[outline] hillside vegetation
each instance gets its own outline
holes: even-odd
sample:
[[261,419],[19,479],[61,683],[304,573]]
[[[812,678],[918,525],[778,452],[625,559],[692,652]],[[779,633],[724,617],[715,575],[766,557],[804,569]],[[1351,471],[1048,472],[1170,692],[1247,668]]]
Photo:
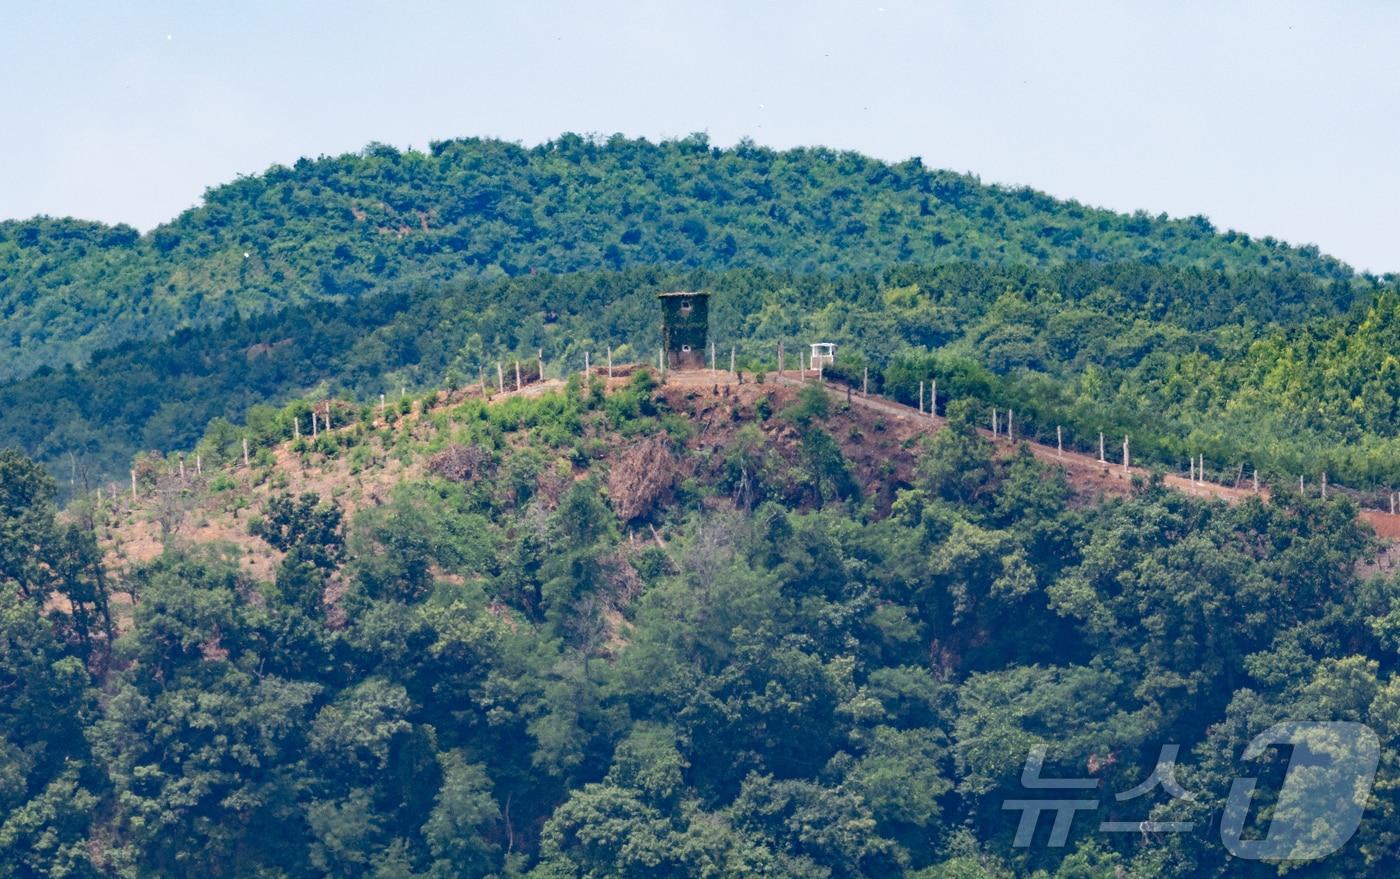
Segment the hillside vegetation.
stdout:
[[[86,498],[57,519],[51,478],[12,451],[0,453],[0,871],[3,876],[367,876],[421,879],[768,877],[772,879],[1121,879],[1278,876],[1278,864],[1228,858],[1215,821],[1234,778],[1260,768],[1235,759],[1257,732],[1284,718],[1364,721],[1387,743],[1400,736],[1400,582],[1357,575],[1374,550],[1350,503],[1280,495],[1272,502],[1201,502],[1144,482],[1122,497],[1076,497],[1058,470],[980,437],[973,403],[954,401],[942,431],[879,416],[818,389],[701,375],[660,386],[645,368],[608,386],[578,377],[487,403],[472,389],[399,399],[384,414],[336,409],[337,431],[257,445],[246,468],[234,453],[181,473],[174,459],[139,462],[139,497]],[[1100,809],[1077,814],[1065,847],[1013,845],[1022,768],[1033,744],[1049,743],[1044,776],[1099,781]],[[1386,748],[1361,830],[1337,855],[1305,867],[1317,879],[1397,873],[1398,755]],[[1192,797],[1112,798],[1149,777],[1166,743],[1181,745],[1174,777]],[[1176,834],[1097,833],[1098,822],[1147,818],[1195,823]],[[297,402],[267,415],[268,435],[307,413]]]
[[660,318],[656,291],[700,287],[714,293],[713,334],[721,351],[733,347],[745,368],[774,367],[779,342],[792,354],[812,339],[835,341],[841,351],[832,375],[858,380],[868,366],[875,390],[914,404],[920,382],[940,381],[942,403],[959,398],[1018,412],[1024,432],[1050,437],[1059,425],[1069,443],[1091,448],[1100,433],[1132,436],[1138,460],[1184,470],[1186,458],[1205,454],[1210,470],[1227,480],[1258,468],[1267,482],[1317,484],[1324,470],[1337,483],[1373,492],[1372,503],[1384,505],[1389,489],[1400,485],[1400,392],[1392,357],[1399,298],[1392,288],[1363,279],[1324,282],[1310,275],[1120,264],[1072,264],[1040,268],[956,263],[834,275],[735,269],[719,272],[652,268],[494,279],[474,278],[367,296],[346,304],[322,303],[177,333],[161,343],[133,342],[97,354],[88,369],[47,370],[1,387],[0,434],[49,466],[70,492],[124,475],[137,451],[192,452],[210,427],[218,437],[248,435],[254,443],[291,438],[289,423],[270,434],[266,407],[338,395],[368,406],[382,393],[462,387],[520,359],[531,370],[542,350],[549,376],[582,368],[585,352],[600,364],[609,345],[617,362],[654,359]]
[[1030,189],[984,185],[974,177],[926,168],[916,159],[892,165],[854,153],[817,148],[776,151],[745,143],[730,149],[712,148],[703,135],[661,143],[568,135],[533,148],[485,139],[443,140],[424,153],[373,145],[359,154],[300,161],[209,189],[201,205],[142,236],[130,227],[52,218],[0,222],[0,378],[20,376],[42,366],[82,365],[93,352],[128,340],[158,338],[176,329],[308,303],[341,301],[464,279],[657,265],[675,269],[753,267],[833,274],[909,263],[973,262],[1046,266],[1071,262],[1117,262],[1306,274],[1324,280],[1350,278],[1350,269],[1316,250],[1214,229],[1205,218],[1123,215],[1055,199]]

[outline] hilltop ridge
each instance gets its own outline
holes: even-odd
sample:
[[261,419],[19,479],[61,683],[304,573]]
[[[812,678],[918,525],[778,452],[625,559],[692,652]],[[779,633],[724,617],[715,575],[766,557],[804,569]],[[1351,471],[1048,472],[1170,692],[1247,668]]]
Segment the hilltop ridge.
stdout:
[[[433,455],[451,444],[462,423],[484,415],[480,402],[501,409],[514,400],[569,394],[570,382],[527,374],[523,386],[480,390],[475,385],[394,403],[388,417],[358,418],[324,433],[326,441],[314,442],[310,436],[259,447],[251,469],[235,458],[196,477],[192,461],[176,465],[177,457],[139,461],[140,496],[132,499],[120,484],[108,484],[103,516],[108,522],[105,544],[113,566],[150,563],[161,554],[167,542],[234,544],[240,566],[251,578],[270,579],[284,555],[248,532],[248,523],[264,513],[271,497],[311,493],[340,505],[347,517],[389,501],[397,486],[434,475]],[[885,516],[897,493],[913,484],[919,442],[946,428],[948,418],[879,396],[864,395],[838,384],[819,382],[815,373],[768,373],[766,383],[752,373],[746,383],[726,370],[700,369],[671,373],[657,388],[657,403],[698,426],[682,442],[694,451],[729,452],[742,424],[761,424],[768,441],[780,445],[788,426],[764,415],[794,406],[799,388],[820,388],[830,395],[833,412],[820,423],[835,438],[866,498],[877,498]],[[1021,446],[1064,478],[1066,487],[1084,504],[1127,495],[1154,479],[1152,468],[1135,463],[1125,467],[1116,447],[1106,459],[1007,433],[1004,421],[1001,435],[980,427],[976,433],[992,441],[997,455],[1010,459]],[[1250,478],[1228,485],[1194,474],[1160,473],[1161,484],[1187,496],[1239,503],[1253,496],[1267,502],[1272,493],[1268,485],[1250,487]],[[1382,509],[1362,509],[1357,516],[1388,542],[1400,537],[1400,516]],[[618,364],[613,378],[595,372],[600,395],[628,391],[638,371],[654,372],[651,367]],[[1388,569],[1393,563],[1394,551],[1388,548],[1377,560]],[[590,463],[577,465],[577,478],[589,473]],[[626,444],[622,435],[608,438]]]

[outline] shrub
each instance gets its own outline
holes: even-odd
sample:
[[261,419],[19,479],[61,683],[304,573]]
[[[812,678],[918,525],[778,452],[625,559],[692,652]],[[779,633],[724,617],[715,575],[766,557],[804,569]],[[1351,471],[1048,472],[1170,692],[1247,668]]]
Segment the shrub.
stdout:
[[453,443],[436,454],[429,460],[427,468],[430,473],[454,482],[467,482],[479,477],[490,463],[491,457],[487,451],[479,446]]
[[647,437],[627,448],[613,464],[609,472],[608,493],[614,509],[623,521],[627,522],[649,515],[654,509],[658,501],[671,489],[677,475],[677,464],[666,443],[659,438]]

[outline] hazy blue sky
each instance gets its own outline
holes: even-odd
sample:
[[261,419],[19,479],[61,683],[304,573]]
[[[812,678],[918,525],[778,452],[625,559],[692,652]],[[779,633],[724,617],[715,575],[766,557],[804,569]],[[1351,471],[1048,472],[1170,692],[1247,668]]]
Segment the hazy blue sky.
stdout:
[[129,222],[145,230],[196,203],[207,186],[304,156],[354,151],[373,140],[416,147],[451,136],[492,135],[532,144],[567,130],[663,137],[704,130],[721,145],[746,135],[771,147],[822,144],[976,173],[986,181],[1024,184],[1113,209],[1208,215],[1220,226],[1316,244],[1364,269],[1400,271],[1400,3],[916,3],[876,0],[856,3],[369,3],[6,3],[0,22],[0,218],[44,213]]

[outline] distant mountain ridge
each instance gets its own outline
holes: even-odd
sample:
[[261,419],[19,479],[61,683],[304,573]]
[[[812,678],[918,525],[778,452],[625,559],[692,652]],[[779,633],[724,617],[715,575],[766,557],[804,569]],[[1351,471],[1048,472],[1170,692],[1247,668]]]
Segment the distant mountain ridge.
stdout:
[[976,262],[1030,265],[1130,261],[1221,270],[1282,270],[1332,280],[1352,277],[1352,269],[1310,245],[1301,247],[1232,232],[1219,233],[1207,219],[1121,214],[1056,199],[1031,189],[986,185],[973,176],[928,169],[917,158],[895,164],[819,147],[777,151],[745,143],[721,150],[700,135],[664,142],[567,134],[534,148],[478,137],[437,142],[425,153],[373,144],[358,154],[301,160],[207,190],[203,203],[143,236],[130,226],[43,217],[0,223],[0,379],[27,374],[40,367],[84,363],[94,351],[130,340],[161,337],[173,330],[293,305],[351,298],[464,276],[485,277],[659,265],[671,268],[762,268],[829,273],[885,268],[898,263]]

